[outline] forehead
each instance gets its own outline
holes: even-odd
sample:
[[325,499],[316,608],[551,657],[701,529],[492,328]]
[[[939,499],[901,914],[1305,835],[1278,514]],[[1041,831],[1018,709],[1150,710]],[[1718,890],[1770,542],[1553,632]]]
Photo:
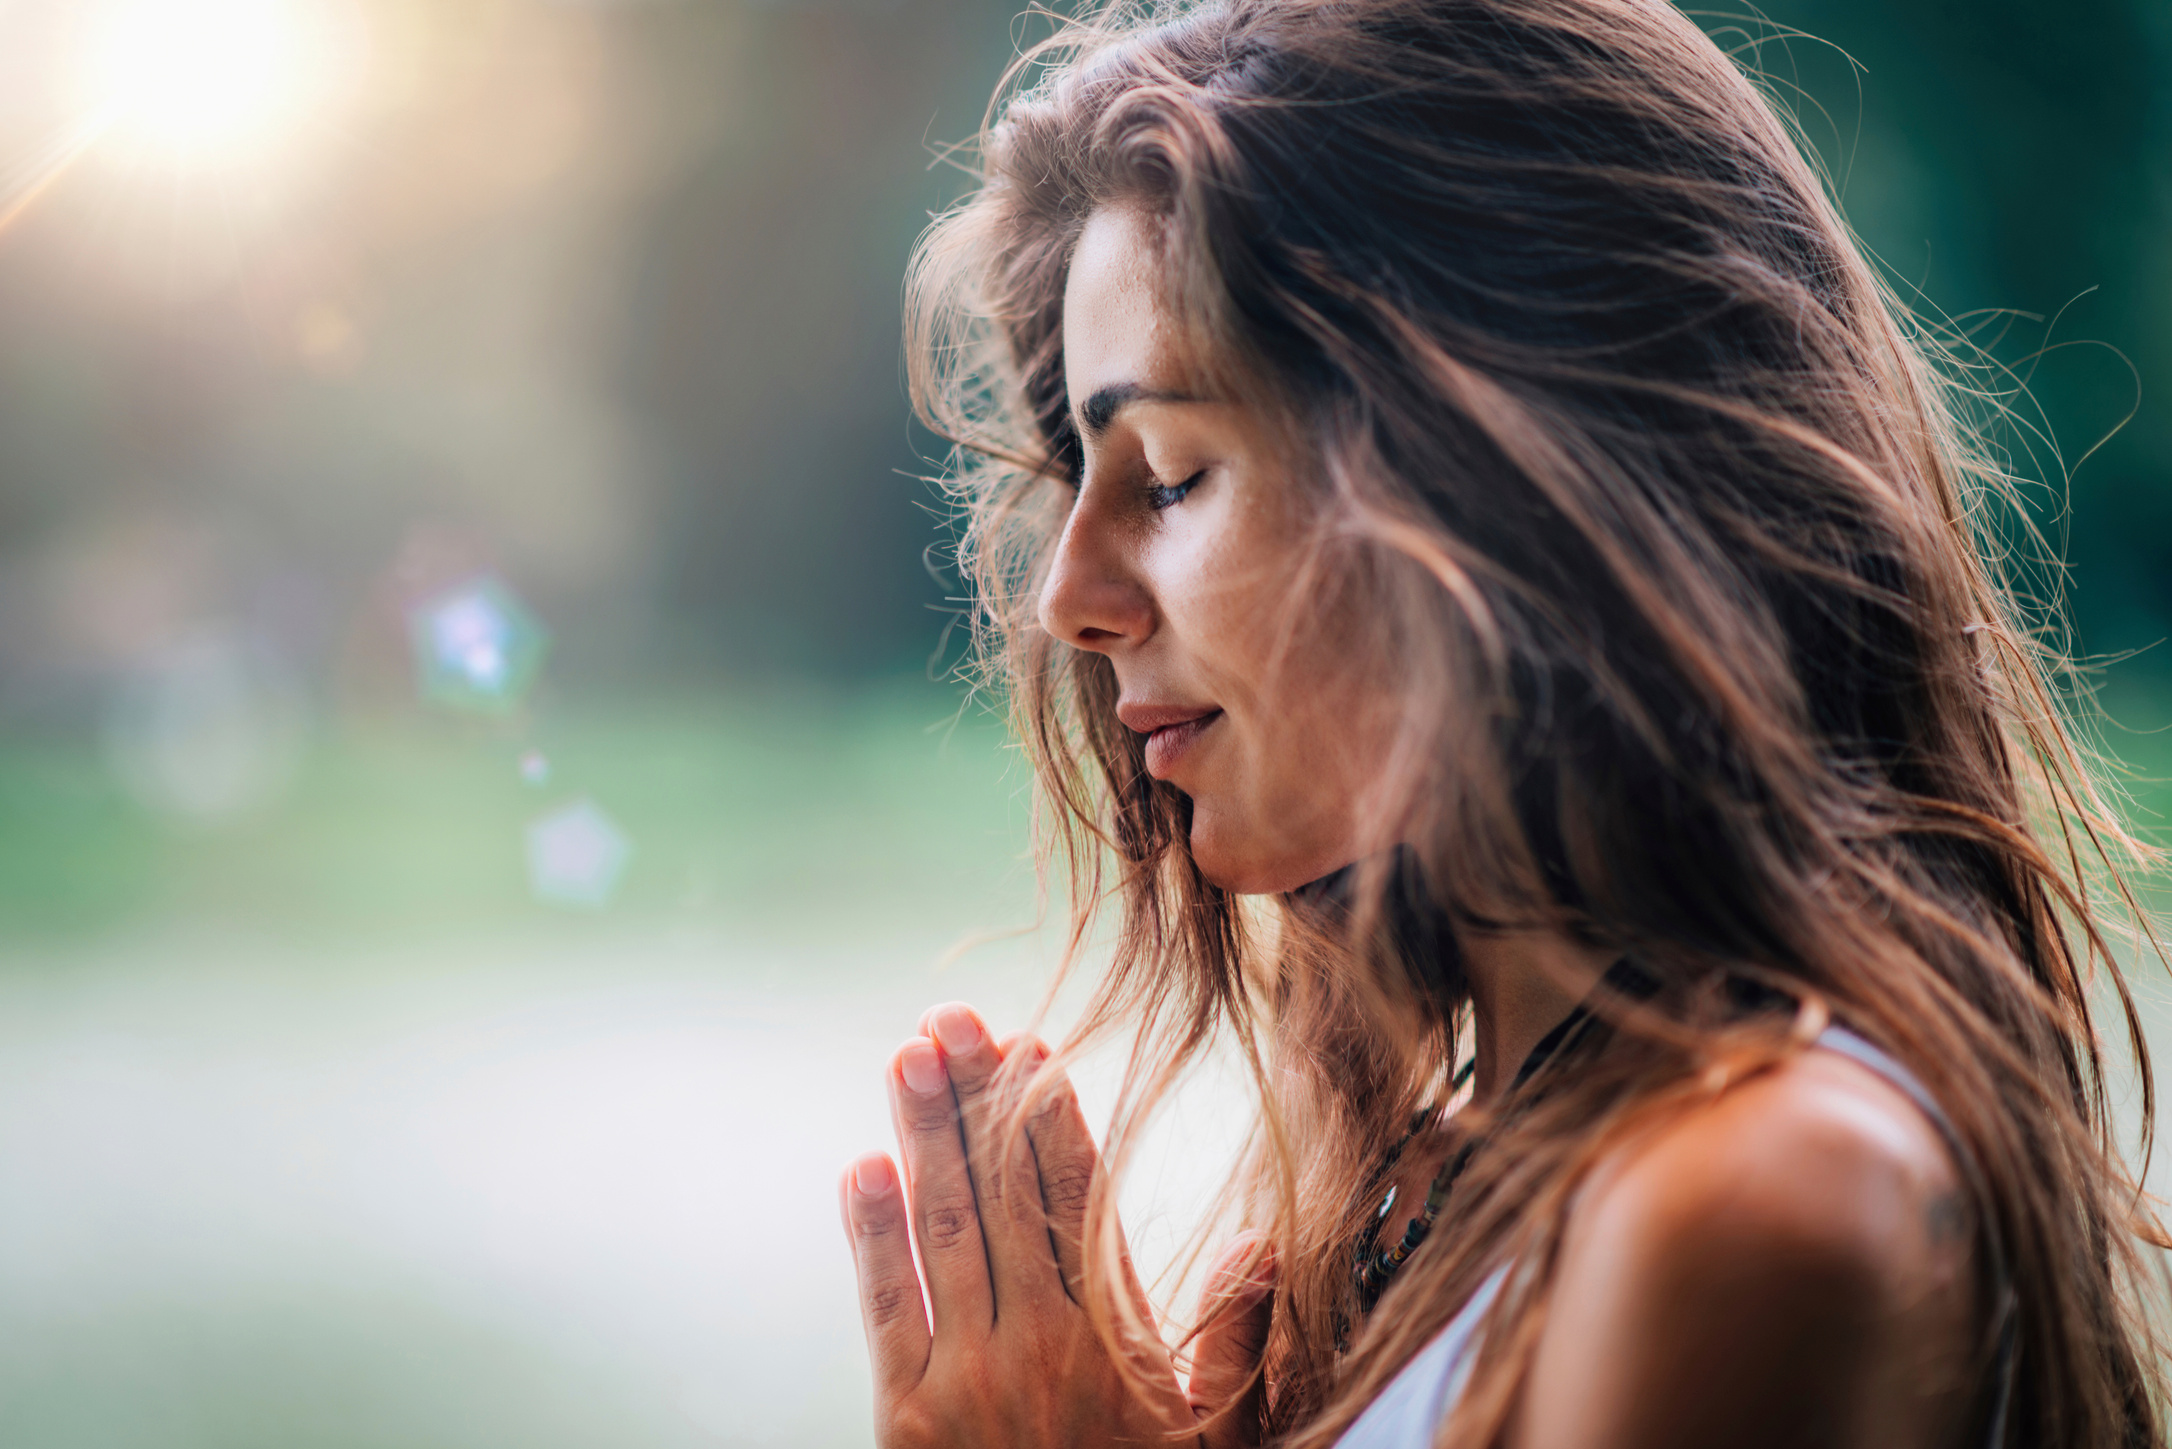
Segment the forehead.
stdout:
[[1089,217],[1074,251],[1065,287],[1063,337],[1068,390],[1073,405],[1104,387],[1132,384],[1149,389],[1179,390],[1191,381],[1192,359],[1186,337],[1167,301],[1155,222],[1142,209],[1105,207]]

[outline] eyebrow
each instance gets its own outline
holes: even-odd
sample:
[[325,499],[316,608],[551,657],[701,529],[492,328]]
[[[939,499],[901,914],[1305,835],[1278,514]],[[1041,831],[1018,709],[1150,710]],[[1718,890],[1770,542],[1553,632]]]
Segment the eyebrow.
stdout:
[[1117,413],[1127,406],[1139,402],[1188,403],[1200,401],[1196,397],[1176,392],[1148,388],[1138,383],[1128,382],[1103,386],[1088,396],[1078,409],[1079,419],[1084,431],[1092,437],[1104,433]]

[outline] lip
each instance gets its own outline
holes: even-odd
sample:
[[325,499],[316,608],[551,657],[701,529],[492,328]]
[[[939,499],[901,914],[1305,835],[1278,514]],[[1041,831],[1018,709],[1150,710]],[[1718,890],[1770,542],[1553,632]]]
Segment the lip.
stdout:
[[1127,727],[1146,736],[1144,751],[1148,773],[1157,779],[1165,779],[1198,738],[1224,712],[1215,707],[1120,704],[1117,711],[1120,721]]

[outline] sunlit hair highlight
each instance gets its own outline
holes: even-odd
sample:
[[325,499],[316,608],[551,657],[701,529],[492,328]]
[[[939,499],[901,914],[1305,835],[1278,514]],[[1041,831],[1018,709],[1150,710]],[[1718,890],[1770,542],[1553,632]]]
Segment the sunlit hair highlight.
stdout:
[[[2029,517],[1987,437],[1962,340],[1912,318],[1868,266],[1773,101],[1685,17],[1657,0],[1239,0],[1068,21],[1016,66],[979,141],[982,185],[923,238],[910,279],[907,356],[921,416],[952,441],[979,655],[1003,690],[1038,780],[1045,852],[1070,881],[1073,955],[1113,913],[1109,962],[1069,1049],[1116,1035],[1133,1043],[1088,1241],[1089,1303],[1111,1341],[1150,1331],[1122,1279],[1113,1188],[1152,1108],[1217,1040],[1250,1066],[1262,1105],[1236,1216],[1265,1233],[1279,1266],[1263,1415],[1291,1446],[1326,1446],[1496,1266],[1516,1264],[1444,1443],[1494,1443],[1538,1339],[1571,1194],[1608,1150],[1799,1051],[1829,1012],[1906,1062],[1954,1121],[1979,1180],[1979,1239],[2004,1243],[2017,1307],[2012,1444],[2156,1445],[2166,1392],[2146,1244],[2163,1238],[2117,1145],[2092,999],[2113,1004],[2152,1116],[2147,1047],[2110,936],[2119,913],[2147,933],[2124,876],[2155,858],[2121,823],[2077,734],[2057,618],[2006,577]],[[1405,707],[1377,800],[1400,854],[1360,863],[1336,894],[1242,903],[1205,880],[1188,851],[1189,802],[1145,773],[1140,739],[1117,723],[1111,665],[1042,631],[1034,605],[1080,462],[1061,354],[1065,272],[1088,217],[1129,206],[1154,219],[1168,303],[1201,340],[1219,391],[1282,419],[1318,520],[1290,631],[1322,609],[1360,621],[1348,657],[1392,664]],[[1417,1107],[1438,1099],[1469,1016],[1451,945],[1417,960],[1393,924],[1415,902],[1454,932],[1542,925],[1625,951],[1659,986],[1650,1002],[1598,999],[1614,1039],[1543,1103],[1498,1123],[1428,1242],[1369,1317],[1353,1303],[1348,1261],[1381,1159]],[[1728,984],[1752,981],[1800,1006],[1745,1015]],[[1988,1380],[1999,1325],[1986,1280],[1974,1374]]]

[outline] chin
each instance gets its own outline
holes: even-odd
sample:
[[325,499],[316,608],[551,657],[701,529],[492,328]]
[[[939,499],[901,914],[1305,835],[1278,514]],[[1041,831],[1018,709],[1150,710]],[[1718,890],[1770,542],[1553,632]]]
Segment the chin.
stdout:
[[1195,799],[1189,839],[1193,860],[1207,882],[1232,894],[1263,895],[1291,892],[1349,863],[1338,850],[1300,847],[1300,843],[1274,837],[1274,833],[1247,822],[1235,821]]

